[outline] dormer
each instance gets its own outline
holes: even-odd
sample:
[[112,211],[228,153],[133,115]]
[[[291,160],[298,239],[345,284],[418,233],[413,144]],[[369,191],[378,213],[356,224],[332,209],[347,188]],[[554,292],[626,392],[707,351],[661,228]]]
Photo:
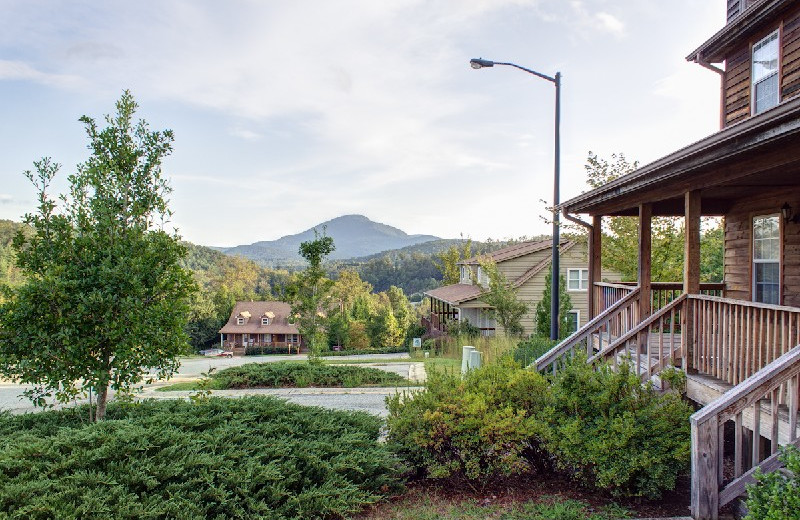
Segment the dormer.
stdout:
[[248,321],[252,314],[248,311],[241,311],[236,317],[236,321],[237,325],[244,325]]
[[270,311],[266,311],[261,317],[261,325],[263,326],[270,325],[275,318],[275,314]]
[[472,285],[473,283],[472,271],[471,266],[462,264],[460,267],[460,278],[459,283],[463,284]]
[[721,124],[723,128],[760,114],[800,94],[800,4],[791,0],[727,0],[727,25],[690,54],[687,59],[716,71],[722,76]]

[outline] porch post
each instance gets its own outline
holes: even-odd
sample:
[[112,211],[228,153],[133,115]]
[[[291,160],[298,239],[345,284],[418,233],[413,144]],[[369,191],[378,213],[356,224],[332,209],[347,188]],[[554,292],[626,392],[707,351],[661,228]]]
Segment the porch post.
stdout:
[[602,216],[594,215],[592,222],[592,230],[589,239],[589,287],[588,302],[589,320],[593,319],[601,310],[597,295],[595,284],[600,281],[602,277],[601,264],[602,236]]
[[640,290],[639,309],[639,319],[640,321],[649,316],[651,307],[651,236],[652,204],[641,204],[639,207],[639,250],[638,273],[638,282]]
[[[685,238],[683,291],[687,294],[698,294],[700,290],[700,232],[701,200],[699,190],[694,190],[685,193]],[[694,318],[692,305],[686,304],[683,310],[682,323],[683,367],[688,372],[694,370],[693,363],[695,344],[693,329]]]

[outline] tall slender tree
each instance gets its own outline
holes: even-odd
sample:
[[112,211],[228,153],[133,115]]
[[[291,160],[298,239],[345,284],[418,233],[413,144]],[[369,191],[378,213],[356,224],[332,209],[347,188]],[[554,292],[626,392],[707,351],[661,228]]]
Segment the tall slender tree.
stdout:
[[172,131],[150,131],[145,121],[133,121],[137,105],[127,90],[116,104],[116,116],[106,116],[107,127],[100,129],[91,117],[81,117],[89,140],[90,158],[69,176],[70,192],[59,197],[60,205],[47,192],[60,166],[46,158],[34,163],[36,170],[25,174],[38,190],[38,211],[23,220],[33,231],[28,234],[18,233],[13,243],[17,264],[26,276],[23,284],[9,293],[7,302],[0,307],[0,374],[33,387],[24,393],[37,405],[44,406],[51,397],[64,403],[94,390],[97,399],[93,419],[103,420],[110,390],[128,391],[145,378],[168,377],[178,367],[177,355],[187,347],[186,324],[189,297],[195,288],[191,276],[178,264],[186,252],[177,235],[164,230],[170,215],[167,196],[171,191],[161,172],[162,159],[172,151]]

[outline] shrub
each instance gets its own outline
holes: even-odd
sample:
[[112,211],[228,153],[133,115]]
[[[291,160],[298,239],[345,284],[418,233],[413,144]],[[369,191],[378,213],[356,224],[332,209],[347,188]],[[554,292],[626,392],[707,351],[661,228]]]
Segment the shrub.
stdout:
[[401,385],[409,382],[398,374],[370,367],[342,365],[328,365],[320,363],[277,362],[275,363],[251,363],[225,369],[211,375],[214,383],[212,388],[233,389],[268,387],[307,387],[311,386],[332,387],[349,387],[371,385]]
[[578,356],[555,376],[552,391],[552,407],[541,417],[548,425],[545,445],[556,456],[558,467],[569,471],[586,483],[608,490],[614,495],[656,498],[666,489],[674,489],[677,477],[688,470],[690,458],[690,434],[689,425],[690,407],[675,394],[660,395],[649,385],[643,386],[627,364],[621,363],[616,373],[607,366],[592,367],[586,363],[585,357]]
[[356,349],[350,349],[338,351],[324,351],[320,353],[320,357],[330,357],[354,355],[379,354],[406,353],[408,352],[408,348],[404,347],[391,347],[389,348],[378,348]]
[[748,514],[744,520],[769,520],[800,519],[800,450],[792,446],[786,446],[780,456],[789,474],[778,471],[763,475],[758,469],[755,477],[758,484],[748,486],[747,491],[748,498],[747,502]]
[[269,397],[251,397],[233,400],[213,398],[198,404],[182,401],[154,401],[127,405],[109,404],[106,422],[85,425],[86,407],[18,416],[0,415],[0,516],[7,518],[246,518],[258,519],[341,518],[398,488],[399,463],[384,445],[377,442],[381,420],[365,413],[333,411],[292,405]]
[[524,367],[528,366],[535,362],[537,358],[544,354],[553,348],[558,342],[545,337],[533,335],[526,340],[520,341],[513,354],[514,360]]
[[520,370],[512,361],[508,360],[468,372],[463,381],[459,376],[435,371],[429,373],[425,391],[386,398],[390,415],[387,420],[389,441],[401,456],[417,469],[433,478],[462,477],[475,481],[493,476],[518,474],[530,470],[534,462],[529,457],[536,449],[537,422],[529,411],[541,408],[547,401],[547,384],[544,378],[536,372]]

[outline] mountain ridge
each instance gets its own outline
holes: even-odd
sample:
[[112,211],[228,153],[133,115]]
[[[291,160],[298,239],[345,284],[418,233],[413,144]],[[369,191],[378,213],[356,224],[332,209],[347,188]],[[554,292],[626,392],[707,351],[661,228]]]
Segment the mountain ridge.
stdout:
[[433,235],[416,234],[410,235],[398,228],[373,221],[363,215],[350,214],[341,216],[316,225],[297,234],[283,236],[275,240],[267,241],[259,241],[227,248],[213,247],[225,254],[242,256],[263,264],[272,266],[299,263],[303,261],[298,252],[301,242],[313,240],[315,230],[333,238],[336,249],[327,259],[338,260],[363,257],[432,241],[443,240]]

